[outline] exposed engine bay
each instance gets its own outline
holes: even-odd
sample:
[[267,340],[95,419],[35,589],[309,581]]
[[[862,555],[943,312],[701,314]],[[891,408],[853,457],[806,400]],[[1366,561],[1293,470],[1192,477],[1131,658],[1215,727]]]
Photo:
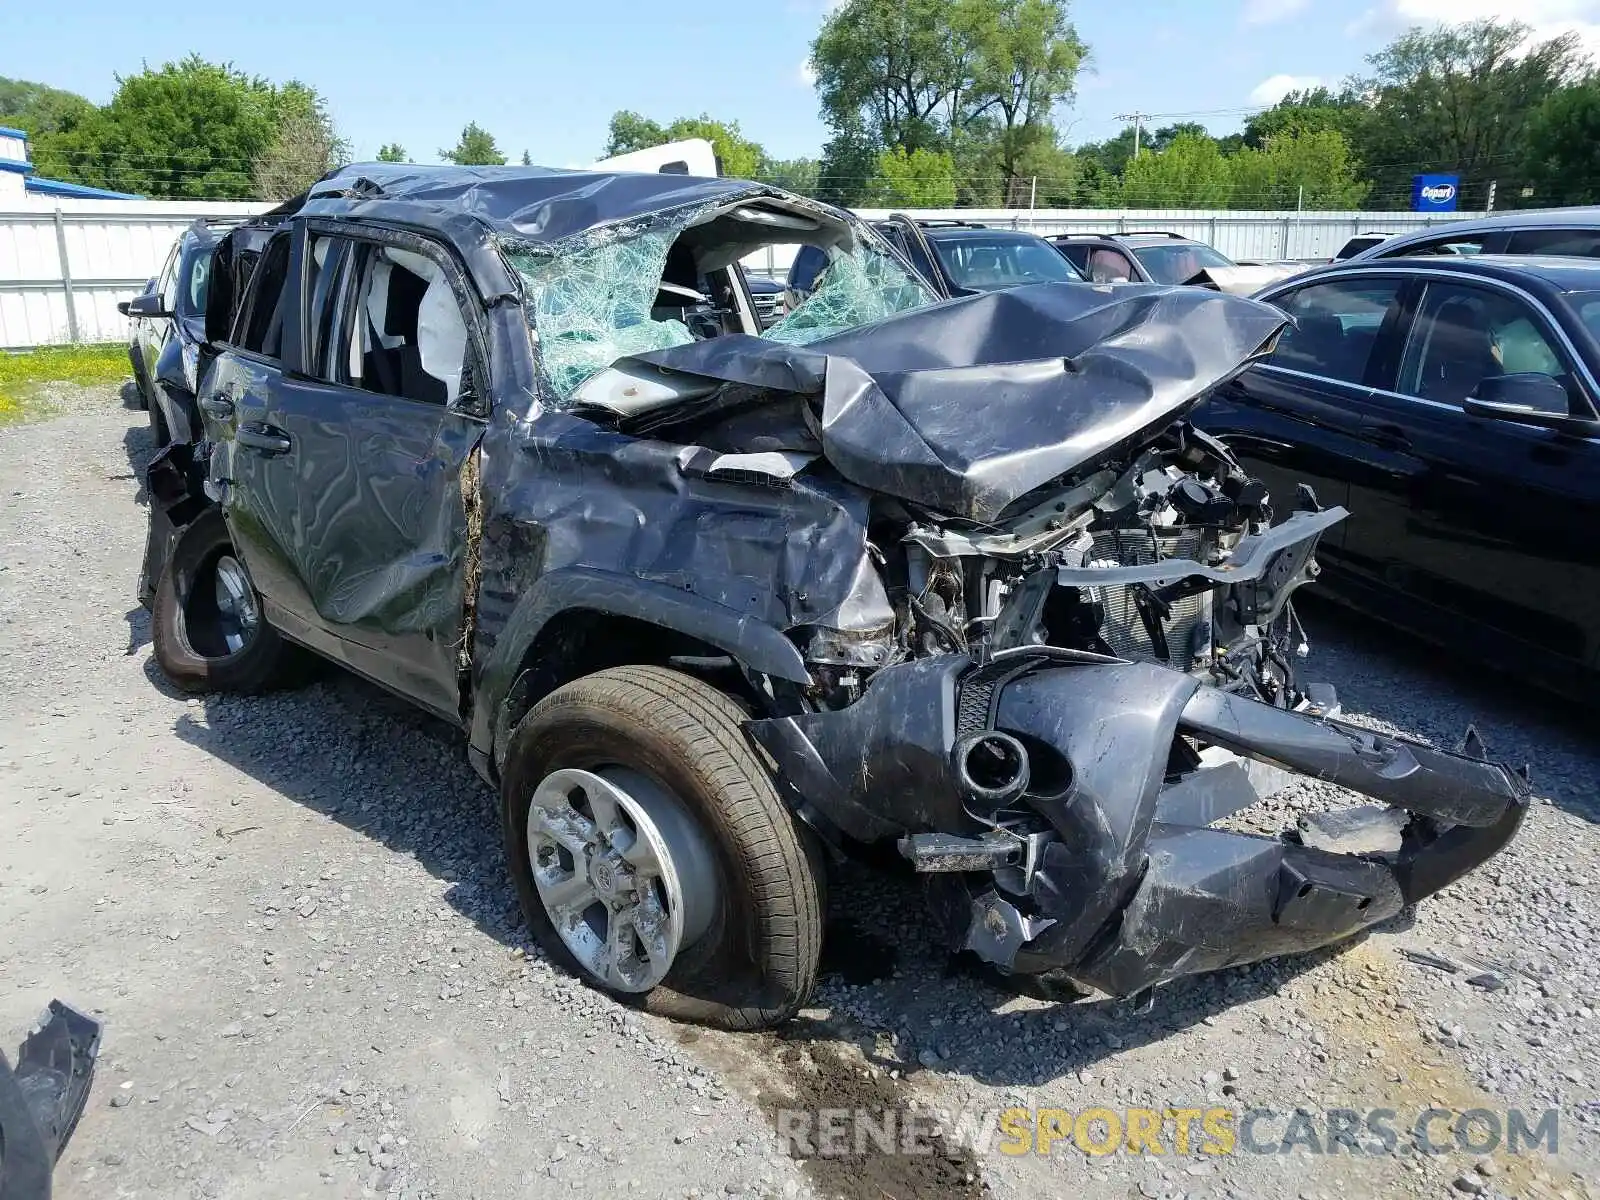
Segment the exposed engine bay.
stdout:
[[888,501],[872,526],[871,550],[895,616],[892,629],[856,632],[853,638],[819,627],[806,650],[823,685],[816,697],[821,707],[841,707],[859,698],[866,668],[958,652],[985,662],[998,652],[1049,646],[1159,664],[1279,707],[1300,704],[1292,663],[1308,649],[1291,604],[1292,592],[1315,577],[1315,536],[1345,515],[1341,509],[1322,514],[1307,494],[1308,512],[1272,532],[1272,509],[1265,485],[1243,473],[1222,444],[1181,421],[1134,455],[1081,472],[1018,502],[1018,515],[997,526],[943,518]]

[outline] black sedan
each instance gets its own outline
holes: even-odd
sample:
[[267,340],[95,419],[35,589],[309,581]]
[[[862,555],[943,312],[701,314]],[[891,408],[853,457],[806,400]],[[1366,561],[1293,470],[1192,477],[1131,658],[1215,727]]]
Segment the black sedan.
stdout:
[[1326,568],[1323,591],[1458,652],[1568,692],[1593,688],[1600,658],[1600,262],[1578,259],[1453,256],[1350,262],[1303,275],[1259,294],[1296,318],[1270,358],[1219,391],[1195,420],[1226,440],[1287,510],[1303,482],[1323,505],[1343,504],[1353,515],[1323,538],[1318,554]]

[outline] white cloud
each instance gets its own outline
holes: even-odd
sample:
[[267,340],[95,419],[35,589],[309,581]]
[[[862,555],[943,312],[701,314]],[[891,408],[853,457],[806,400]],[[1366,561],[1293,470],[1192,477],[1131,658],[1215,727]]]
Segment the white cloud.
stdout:
[[1307,90],[1327,86],[1327,81],[1317,76],[1297,76],[1286,74],[1278,74],[1265,79],[1250,92],[1249,99],[1253,105],[1270,106],[1276,104],[1291,92]]
[[1600,60],[1600,0],[1521,0],[1513,7],[1500,0],[1381,0],[1376,6],[1369,9],[1348,28],[1355,35],[1381,34],[1387,37],[1413,25],[1430,26],[1441,23],[1456,23],[1490,18],[1515,19],[1533,28],[1532,40],[1539,42],[1570,32],[1576,32],[1585,50]]
[[1309,0],[1245,0],[1240,19],[1244,25],[1261,25],[1275,23],[1286,19],[1306,9],[1309,5]]
[[796,77],[799,83],[808,88],[814,86],[816,81],[816,73],[808,58],[799,64]]

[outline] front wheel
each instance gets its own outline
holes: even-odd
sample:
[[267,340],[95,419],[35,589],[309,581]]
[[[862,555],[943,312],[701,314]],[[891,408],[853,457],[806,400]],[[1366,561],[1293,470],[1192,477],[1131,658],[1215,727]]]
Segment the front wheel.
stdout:
[[551,958],[596,987],[670,1017],[739,1030],[768,1028],[791,1018],[815,987],[823,924],[821,882],[800,830],[742,733],[743,713],[724,694],[691,677],[659,667],[625,667],[600,672],[566,685],[538,703],[516,729],[508,749],[501,791],[508,862],[531,930]]
[[263,617],[259,598],[231,542],[227,527],[219,513],[207,512],[179,538],[157,584],[152,605],[152,640],[155,659],[168,680],[184,691],[254,693],[282,684],[295,652]]

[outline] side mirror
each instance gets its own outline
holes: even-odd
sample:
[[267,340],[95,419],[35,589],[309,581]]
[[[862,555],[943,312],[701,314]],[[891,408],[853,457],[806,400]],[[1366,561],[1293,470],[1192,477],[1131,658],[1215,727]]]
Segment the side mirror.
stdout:
[[127,316],[145,318],[164,318],[172,316],[171,312],[164,309],[162,305],[162,299],[158,294],[146,293],[136,297],[126,303],[126,308],[119,304],[119,310],[123,311]]
[[1510,421],[1591,436],[1597,423],[1593,420],[1572,417],[1568,389],[1557,379],[1541,373],[1516,373],[1505,375],[1484,377],[1463,403],[1463,409],[1469,415],[1485,419]]

